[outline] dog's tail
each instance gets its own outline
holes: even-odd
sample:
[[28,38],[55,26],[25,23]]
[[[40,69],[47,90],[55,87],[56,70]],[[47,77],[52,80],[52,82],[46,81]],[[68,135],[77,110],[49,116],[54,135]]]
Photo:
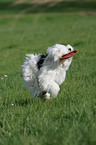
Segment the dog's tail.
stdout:
[[39,88],[38,79],[37,81],[38,73],[38,68],[37,63],[40,59],[41,55],[40,57],[40,53],[39,55],[28,54],[27,53],[26,58],[22,66],[22,76],[24,81],[24,85],[29,89],[32,94],[33,97],[38,96],[39,92],[40,92]]

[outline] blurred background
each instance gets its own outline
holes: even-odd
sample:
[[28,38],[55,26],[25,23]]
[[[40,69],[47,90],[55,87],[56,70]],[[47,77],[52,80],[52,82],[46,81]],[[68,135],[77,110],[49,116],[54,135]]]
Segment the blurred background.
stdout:
[[59,12],[57,13],[61,12],[65,13],[76,12],[91,12],[89,13],[94,12],[95,14],[96,10],[96,1],[94,0],[4,0],[2,1],[0,0],[0,11],[1,13],[10,14],[14,13],[25,14],[23,13],[28,14],[42,13],[44,12],[48,13],[55,12]]

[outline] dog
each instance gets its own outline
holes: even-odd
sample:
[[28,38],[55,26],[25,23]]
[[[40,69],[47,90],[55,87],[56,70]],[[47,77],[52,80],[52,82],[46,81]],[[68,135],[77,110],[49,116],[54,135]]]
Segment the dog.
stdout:
[[55,98],[60,90],[59,84],[60,86],[64,81],[66,76],[66,72],[68,69],[72,61],[73,56],[77,54],[78,51],[74,51],[73,47],[71,45],[67,45],[67,46],[59,44],[55,44],[47,49],[47,53],[46,55],[40,54],[26,54],[26,58],[22,66],[22,73],[24,84],[30,91],[33,97],[39,97],[42,99],[46,99]]

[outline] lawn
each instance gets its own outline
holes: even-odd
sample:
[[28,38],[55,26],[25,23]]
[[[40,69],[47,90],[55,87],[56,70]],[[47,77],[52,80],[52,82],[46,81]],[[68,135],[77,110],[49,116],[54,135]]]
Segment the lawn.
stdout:
[[[31,0],[29,0],[25,3],[13,3],[16,1],[8,0],[0,0],[0,145],[96,145],[96,0],[86,1],[72,1],[54,2],[38,3],[38,2],[34,4],[34,0],[30,3]],[[39,98],[32,98],[31,94],[28,91],[23,85],[23,81],[21,75],[21,66],[23,63],[26,53],[45,53],[47,48],[48,47],[53,45],[57,43],[64,44],[71,44],[78,53],[73,59],[72,63],[67,73],[66,79],[64,83],[60,86],[61,90],[56,98],[45,102],[40,100]]]

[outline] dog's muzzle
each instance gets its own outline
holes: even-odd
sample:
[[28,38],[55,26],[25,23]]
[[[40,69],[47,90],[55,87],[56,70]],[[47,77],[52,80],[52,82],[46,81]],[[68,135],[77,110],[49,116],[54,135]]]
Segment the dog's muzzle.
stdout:
[[76,50],[73,51],[64,55],[60,57],[60,60],[66,59],[74,56],[79,52]]

